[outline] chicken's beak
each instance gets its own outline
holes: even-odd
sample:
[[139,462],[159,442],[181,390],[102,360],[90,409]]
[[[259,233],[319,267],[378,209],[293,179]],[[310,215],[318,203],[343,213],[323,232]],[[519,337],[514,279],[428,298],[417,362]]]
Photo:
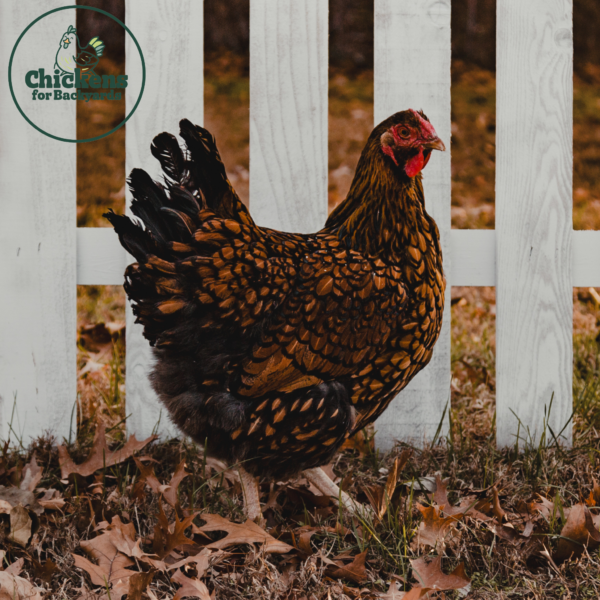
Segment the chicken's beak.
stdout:
[[445,145],[442,140],[436,137],[422,144],[422,149],[434,150],[445,151],[446,149]]
[[64,38],[66,39],[63,39],[63,43],[66,45],[67,45],[71,42],[70,41],[68,38]]

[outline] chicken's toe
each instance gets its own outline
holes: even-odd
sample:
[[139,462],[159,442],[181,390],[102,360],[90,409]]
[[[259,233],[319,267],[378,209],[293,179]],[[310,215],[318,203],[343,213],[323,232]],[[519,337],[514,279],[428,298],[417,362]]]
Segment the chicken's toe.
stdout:
[[333,498],[349,512],[353,515],[362,518],[372,520],[373,516],[373,512],[371,508],[356,501],[348,494],[340,489],[327,475],[321,467],[308,469],[303,472],[308,481],[314,485],[322,494]]
[[241,467],[237,468],[240,478],[244,502],[244,511],[247,518],[254,521],[261,526],[265,523],[260,505],[258,478],[253,476]]

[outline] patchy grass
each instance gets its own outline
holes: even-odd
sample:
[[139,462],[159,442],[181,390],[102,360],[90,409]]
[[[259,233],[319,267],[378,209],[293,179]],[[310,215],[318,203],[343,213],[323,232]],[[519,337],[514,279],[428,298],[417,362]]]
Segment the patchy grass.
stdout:
[[[471,581],[470,598],[597,598],[600,578],[599,551],[581,546],[582,554],[577,560],[561,561],[556,553],[570,509],[587,498],[590,505],[596,503],[592,480],[597,469],[598,429],[590,428],[571,450],[523,445],[519,452],[495,450],[492,436],[485,438],[464,429],[457,435],[455,426],[449,437],[421,450],[401,444],[385,457],[365,443],[362,452],[347,450],[337,455],[332,465],[332,474],[353,497],[365,503],[387,484],[391,494],[381,505],[387,509],[381,518],[357,519],[339,511],[332,501],[310,491],[306,481],[262,482],[261,495],[269,534],[292,547],[284,554],[265,553],[260,544],[224,544],[224,553],[206,548],[234,527],[226,523],[219,533],[202,534],[203,515],[217,514],[232,522],[243,522],[241,489],[233,471],[222,472],[217,462],[205,460],[201,448],[183,441],[155,443],[140,451],[144,467],[130,459],[103,469],[101,459],[93,475],[61,474],[56,446],[51,439],[38,439],[24,455],[5,445],[0,460],[0,485],[20,485],[34,453],[43,472],[35,490],[37,496],[50,487],[64,503],[63,507],[47,509],[35,519],[24,546],[10,540],[11,522],[7,514],[0,514],[0,540],[4,567],[23,559],[21,576],[43,589],[45,598],[117,597],[118,581],[111,582],[112,597],[89,578],[93,568],[75,567],[76,555],[94,560],[82,542],[99,545],[116,517],[131,530],[142,554],[125,571],[154,573],[145,598],[173,598],[182,577],[201,580],[220,599],[248,598],[295,599],[357,598],[372,599],[383,597],[394,580],[407,590],[417,585],[410,563],[418,558],[440,556],[446,574],[462,562]],[[174,536],[174,523],[198,512],[171,547],[165,541],[168,530],[159,523],[162,510]],[[90,435],[81,437],[67,449],[76,462],[83,463],[91,449]],[[455,519],[448,531],[437,531],[444,518],[438,514],[427,527],[422,515],[443,506]],[[390,475],[399,454],[409,449],[412,453],[390,488]],[[181,569],[175,563],[203,552],[211,557],[204,567],[192,561]],[[179,483],[171,477],[183,460],[189,474]],[[161,484],[170,482],[178,489],[169,501]],[[421,492],[419,481],[430,486],[437,475],[436,493]],[[163,566],[145,563],[147,556],[164,562]],[[366,552],[364,566],[355,560]],[[447,592],[447,598],[458,597],[456,592]],[[592,507],[593,520],[600,519]]]

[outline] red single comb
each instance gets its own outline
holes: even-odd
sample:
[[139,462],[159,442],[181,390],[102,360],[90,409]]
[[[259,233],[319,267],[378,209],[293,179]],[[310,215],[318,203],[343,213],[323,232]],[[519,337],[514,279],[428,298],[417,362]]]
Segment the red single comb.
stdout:
[[423,133],[426,137],[438,137],[436,132],[434,128],[429,121],[423,118],[421,114],[413,109],[409,110],[419,119],[421,129]]

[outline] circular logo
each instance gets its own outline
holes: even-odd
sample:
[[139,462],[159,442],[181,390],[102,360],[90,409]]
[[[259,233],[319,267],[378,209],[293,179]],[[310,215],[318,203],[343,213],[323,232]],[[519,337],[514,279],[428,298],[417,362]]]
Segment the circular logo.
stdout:
[[[106,137],[121,128],[131,117],[140,103],[145,86],[146,72],[143,54],[139,43],[129,28],[115,16],[99,8],[71,5],[50,10],[31,22],[19,36],[11,53],[8,70],[9,88],[17,109],[30,125],[43,134],[59,141],[75,143],[90,142]],[[100,14],[121,26],[134,43],[137,51],[127,57],[128,73],[122,73],[117,61],[111,59],[109,46],[97,34],[82,40],[75,27],[75,9],[92,11]],[[133,107],[119,123],[110,122],[109,130],[99,135],[76,140],[76,103],[93,103],[98,100],[105,106],[110,102],[124,101],[126,92],[128,99],[134,101]]]

